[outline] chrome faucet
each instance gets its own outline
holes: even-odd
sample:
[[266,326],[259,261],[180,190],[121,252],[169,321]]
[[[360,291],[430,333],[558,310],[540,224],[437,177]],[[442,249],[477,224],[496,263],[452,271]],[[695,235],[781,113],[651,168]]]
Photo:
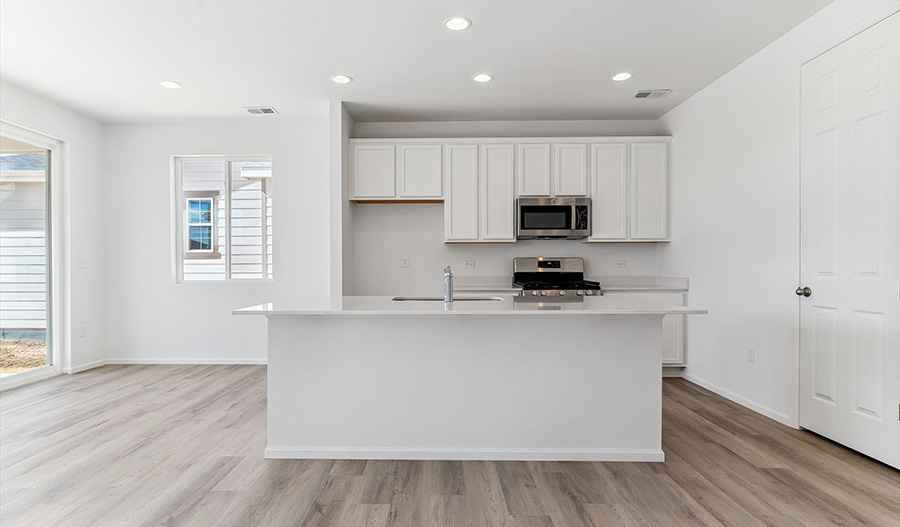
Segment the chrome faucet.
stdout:
[[447,266],[444,270],[444,302],[448,303],[453,301],[453,275],[450,266]]

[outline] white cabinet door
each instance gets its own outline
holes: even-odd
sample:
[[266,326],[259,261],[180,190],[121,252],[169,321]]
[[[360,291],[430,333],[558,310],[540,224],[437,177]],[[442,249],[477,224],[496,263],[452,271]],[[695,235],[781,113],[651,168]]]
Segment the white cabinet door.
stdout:
[[[662,336],[663,344],[661,352],[662,356],[662,365],[667,366],[686,366],[685,343],[685,337],[686,315],[665,315],[663,319]],[[603,294],[607,296],[623,297],[643,301],[651,301],[677,305],[685,305],[685,295],[681,292],[644,292],[622,291],[604,291]]]
[[446,241],[474,241],[478,239],[478,145],[451,144],[445,146],[444,159],[444,172],[446,176],[447,188],[445,199],[445,210],[444,227]]
[[441,160],[442,144],[399,144],[397,148],[397,178],[399,189],[399,198],[438,198],[442,196],[442,180],[441,176],[442,166]]
[[395,145],[380,144],[352,145],[352,159],[353,193],[354,198],[395,198]]
[[592,198],[592,219],[591,240],[627,240],[627,143],[592,144],[591,194]]
[[512,144],[484,144],[481,150],[481,217],[482,221],[481,232],[481,239],[487,241],[515,241],[514,223],[515,219],[514,204],[514,153]]
[[632,143],[631,151],[631,240],[665,240],[667,236],[667,204],[668,200],[667,183],[667,143]]
[[587,144],[562,144],[556,143],[554,147],[555,165],[555,178],[554,191],[556,196],[587,196]]
[[551,187],[550,182],[550,144],[518,144],[518,196],[550,196]]

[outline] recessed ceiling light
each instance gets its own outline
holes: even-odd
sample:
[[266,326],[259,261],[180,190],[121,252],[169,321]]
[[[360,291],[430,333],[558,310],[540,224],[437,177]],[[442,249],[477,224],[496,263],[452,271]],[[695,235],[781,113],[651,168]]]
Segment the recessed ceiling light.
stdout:
[[176,81],[170,80],[163,80],[159,82],[160,86],[170,89],[180,89],[183,87],[182,84]]
[[611,79],[616,82],[620,82],[628,80],[632,78],[633,74],[628,72],[622,72],[614,75]]
[[478,83],[485,83],[490,82],[493,80],[493,76],[489,74],[478,74],[474,76],[473,75],[473,80]]
[[335,75],[331,77],[331,81],[337,84],[348,84],[352,82],[354,80],[350,77],[345,75]]
[[461,31],[467,29],[471,24],[471,20],[465,17],[456,16],[458,17],[451,17],[444,21],[444,24],[447,29],[454,31]]

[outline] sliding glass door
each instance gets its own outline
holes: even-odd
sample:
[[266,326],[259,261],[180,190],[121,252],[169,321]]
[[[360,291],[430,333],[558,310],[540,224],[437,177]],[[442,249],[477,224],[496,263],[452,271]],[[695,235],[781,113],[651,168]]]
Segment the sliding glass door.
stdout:
[[52,331],[51,232],[51,150],[5,132],[0,137],[0,377],[18,376],[54,366]]

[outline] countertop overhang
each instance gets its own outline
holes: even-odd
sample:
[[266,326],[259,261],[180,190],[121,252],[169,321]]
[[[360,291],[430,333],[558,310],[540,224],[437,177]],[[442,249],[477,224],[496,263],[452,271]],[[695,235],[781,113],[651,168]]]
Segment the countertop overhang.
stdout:
[[432,315],[455,316],[488,315],[548,315],[552,316],[603,315],[636,315],[707,314],[707,310],[649,300],[625,299],[609,296],[591,297],[572,302],[539,301],[535,299],[512,296],[500,296],[499,300],[455,301],[449,304],[439,301],[394,301],[392,296],[352,296],[338,297],[322,296],[318,297],[304,297],[262,304],[234,310],[233,315],[292,316],[321,315]]

